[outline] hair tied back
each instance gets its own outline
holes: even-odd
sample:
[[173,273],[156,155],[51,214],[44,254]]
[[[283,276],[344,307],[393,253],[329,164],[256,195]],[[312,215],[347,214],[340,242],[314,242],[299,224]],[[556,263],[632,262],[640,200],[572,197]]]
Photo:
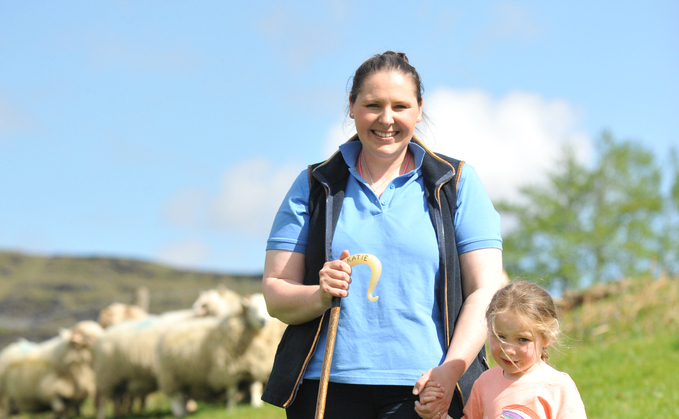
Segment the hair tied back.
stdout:
[[402,59],[406,62],[409,63],[409,61],[405,53],[401,52],[387,51],[383,54],[388,55],[392,55],[398,57]]

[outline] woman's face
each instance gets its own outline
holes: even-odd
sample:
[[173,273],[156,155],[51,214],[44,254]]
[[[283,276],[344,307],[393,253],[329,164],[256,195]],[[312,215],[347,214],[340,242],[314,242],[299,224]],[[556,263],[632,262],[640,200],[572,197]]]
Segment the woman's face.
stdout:
[[363,151],[374,158],[394,158],[402,154],[413,136],[416,124],[421,120],[422,110],[422,104],[418,103],[412,78],[399,72],[389,71],[381,71],[366,78],[360,92],[353,103],[350,102],[350,111],[355,122],[358,136],[363,146]]
[[489,332],[489,344],[491,354],[496,362],[504,371],[507,378],[517,379],[540,365],[542,348],[549,345],[539,337],[534,336],[530,329],[513,313],[503,313],[495,316],[495,333]]

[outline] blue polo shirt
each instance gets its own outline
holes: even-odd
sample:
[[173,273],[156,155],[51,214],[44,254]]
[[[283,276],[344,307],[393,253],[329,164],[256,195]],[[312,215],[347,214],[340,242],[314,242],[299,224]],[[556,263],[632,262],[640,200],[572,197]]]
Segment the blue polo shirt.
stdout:
[[[415,170],[393,179],[379,199],[354,167],[361,149],[359,140],[340,145],[342,155],[349,167],[350,174],[332,246],[333,258],[338,258],[345,248],[351,253],[372,253],[382,261],[383,272],[374,293],[379,299],[373,302],[367,300],[366,293],[371,273],[368,265],[357,265],[353,267],[349,296],[342,299],[338,329],[330,377],[333,382],[357,384],[412,385],[428,369],[441,363],[445,356],[445,339],[437,296],[439,285],[439,258],[435,234],[424,195],[423,181],[420,168],[426,150],[413,142],[408,146],[414,157]],[[458,189],[458,207],[454,221],[459,254],[483,248],[501,248],[500,219],[472,166],[464,164]],[[308,174],[305,169],[296,179],[277,213],[266,248],[305,253],[308,231]],[[327,327],[324,323],[317,349],[305,373],[305,378],[316,379],[320,377]]]

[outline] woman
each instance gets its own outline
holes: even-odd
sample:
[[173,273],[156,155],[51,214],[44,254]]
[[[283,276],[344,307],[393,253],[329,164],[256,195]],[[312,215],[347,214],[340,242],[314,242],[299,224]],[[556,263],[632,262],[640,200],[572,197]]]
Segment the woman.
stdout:
[[[328,391],[325,418],[429,418],[450,415],[458,419],[473,382],[487,367],[483,346],[486,335],[484,311],[499,286],[502,269],[499,217],[473,169],[459,161],[430,152],[414,135],[416,124],[422,120],[422,87],[418,73],[403,54],[389,51],[366,60],[356,71],[349,97],[349,116],[355,121],[357,133],[329,159],[302,172],[289,191],[277,215],[267,245],[263,288],[270,314],[290,325],[279,347],[274,367],[262,399],[286,409],[287,418],[313,418],[327,330],[327,312],[333,297],[343,297]],[[382,261],[382,276],[375,291],[379,298],[375,303],[364,298],[370,270],[350,266],[341,260],[354,253],[371,253]],[[419,400],[418,394],[430,380],[442,385],[444,397]]]

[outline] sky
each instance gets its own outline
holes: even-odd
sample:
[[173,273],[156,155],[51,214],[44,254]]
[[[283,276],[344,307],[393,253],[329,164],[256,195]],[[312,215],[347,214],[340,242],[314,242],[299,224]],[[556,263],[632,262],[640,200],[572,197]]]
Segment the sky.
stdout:
[[358,66],[373,55],[388,50],[405,52],[424,82],[424,108],[429,122],[420,125],[420,136],[430,148],[467,162],[477,170],[493,201],[517,199],[517,187],[540,180],[553,166],[564,144],[574,146],[583,162],[593,159],[594,143],[606,129],[617,139],[638,141],[663,161],[679,141],[679,1],[575,1],[566,2],[510,1],[466,2],[434,1],[162,1],[0,1],[0,250],[47,256],[95,256],[133,258],[185,269],[234,274],[262,273],[266,241],[275,212],[294,178],[309,164],[323,160],[353,133],[347,113],[349,80]]

